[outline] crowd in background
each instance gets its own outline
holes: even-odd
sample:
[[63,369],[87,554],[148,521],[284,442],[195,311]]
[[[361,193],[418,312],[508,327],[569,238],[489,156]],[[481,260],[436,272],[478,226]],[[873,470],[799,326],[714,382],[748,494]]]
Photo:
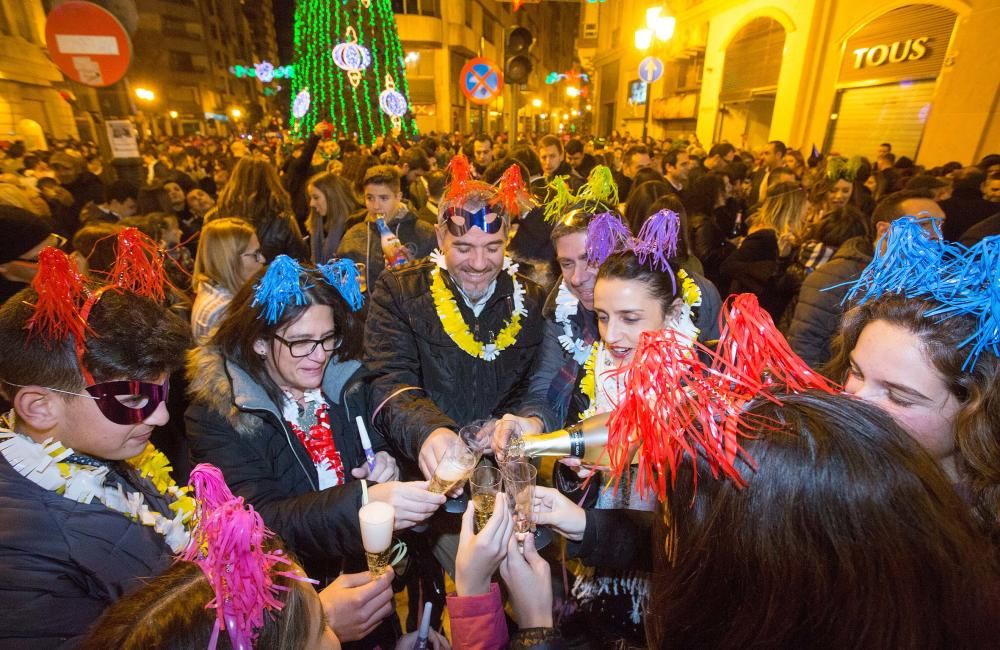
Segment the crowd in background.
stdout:
[[[103,283],[114,266],[118,233],[133,226],[160,246],[169,278],[166,304],[185,331],[167,331],[162,314],[146,311],[167,335],[150,343],[165,359],[190,349],[186,374],[176,360],[152,373],[170,375],[169,418],[151,435],[184,483],[193,457],[211,460],[298,555],[304,570],[334,590],[371,589],[378,597],[333,622],[339,636],[390,647],[401,630],[387,628],[391,577],[348,585],[349,569],[364,571],[338,534],[355,512],[359,478],[371,478],[374,501],[390,493],[409,528],[427,518],[445,499],[402,481],[392,454],[423,472],[427,442],[474,410],[551,430],[573,422],[570,395],[587,359],[558,360],[537,387],[519,379],[542,373],[543,332],[556,327],[561,288],[576,293],[574,264],[588,259],[581,242],[570,256],[566,247],[588,231],[567,216],[599,217],[578,206],[550,221],[544,214],[561,193],[594,188],[595,169],[608,168],[616,191],[601,200],[639,241],[651,218],[666,211],[678,216],[677,246],[661,269],[651,270],[639,250],[619,250],[599,264],[581,264],[581,318],[565,330],[595,347],[607,333],[607,313],[592,314],[597,273],[605,288],[639,281],[658,316],[632,333],[681,327],[668,318],[693,279],[699,313],[684,312],[705,344],[716,341],[723,296],[752,293],[802,361],[843,381],[867,385],[849,348],[877,347],[861,334],[867,322],[894,318],[872,310],[843,323],[848,287],[877,256],[891,225],[907,215],[929,224],[931,237],[970,246],[1000,231],[1000,153],[928,169],[892,152],[891,143],[875,144],[871,152],[806,153],[775,140],[749,152],[724,141],[704,148],[694,136],[667,141],[544,135],[510,141],[505,135],[429,134],[410,142],[389,135],[370,145],[331,136],[322,123],[305,139],[185,136],[142,142],[142,162],[104,160],[93,143],[57,142],[51,151],[26,151],[19,142],[6,146],[0,164],[0,303],[29,285],[44,246],[60,246],[88,279]],[[646,620],[647,643],[660,648],[680,638],[699,648],[705,604],[686,599],[681,585],[700,584],[699,595],[723,591],[727,573],[747,569],[711,541],[731,532],[726,545],[770,548],[763,521],[777,526],[789,509],[801,505],[803,518],[822,512],[836,490],[891,482],[914,499],[877,509],[880,563],[927,552],[928,575],[947,574],[946,614],[982,620],[952,587],[965,580],[986,604],[994,597],[985,542],[961,510],[975,510],[988,535],[996,535],[996,445],[966,448],[996,433],[981,431],[996,393],[996,354],[986,352],[971,383],[983,384],[988,401],[963,408],[973,414],[941,426],[971,470],[968,486],[944,467],[949,479],[970,492],[963,504],[935,463],[899,441],[897,413],[831,395],[791,395],[782,408],[762,401],[749,408],[762,420],[787,417],[803,439],[825,450],[823,462],[765,432],[748,444],[765,467],[794,466],[806,476],[816,462],[844,471],[813,479],[797,505],[768,499],[771,483],[786,476],[773,469],[748,492],[762,510],[720,532],[677,504],[710,503],[735,519],[747,513],[723,488],[673,494],[676,533],[657,532],[660,552],[681,537],[686,544],[669,592],[648,594],[680,617]],[[468,513],[451,564],[460,597],[448,602],[455,635],[494,641],[457,647],[501,647],[508,639],[498,588],[489,578],[499,570],[520,627],[541,636],[519,638],[517,647],[556,648],[550,568],[529,542],[514,552],[505,509],[476,535]],[[539,490],[553,512],[547,522],[595,566],[648,565],[649,519],[636,530],[622,520],[598,518],[588,506],[585,525],[571,529],[561,517],[583,511],[553,490]],[[449,165],[460,152],[469,159],[471,176],[492,186],[517,166],[533,198],[494,231],[487,221],[455,224],[448,197]],[[387,434],[370,450],[342,446],[339,475],[313,478],[282,434],[285,420],[311,432],[325,416],[341,432],[358,412]],[[515,300],[523,309],[522,338],[497,360],[461,347],[438,309],[444,335],[403,326],[435,315],[406,312],[439,290],[492,332],[512,327]],[[495,267],[482,294],[469,293],[480,276],[446,246],[469,234],[504,238],[482,246],[514,258],[528,283]],[[302,300],[274,320],[261,317],[258,290],[272,270],[290,262]],[[410,537],[411,555],[421,560],[407,578],[412,630],[416,603],[443,589],[442,574],[418,536]],[[783,635],[780,617],[715,626],[717,647],[743,647],[757,625]],[[339,259],[355,263],[365,306],[335,289],[324,269]],[[123,599],[104,624],[122,626],[142,615],[142,599]],[[769,593],[781,593],[779,571],[804,576],[803,567],[775,551]],[[532,416],[529,399],[560,392],[562,413]],[[895,595],[913,599],[922,578],[893,563],[894,574],[912,577]],[[411,364],[420,367],[413,380],[429,397],[395,390]],[[420,284],[443,275],[424,260],[441,247],[448,283]],[[281,392],[310,372],[321,377],[286,401]],[[943,333],[919,331],[941,349],[962,347]],[[124,318],[130,304],[112,297],[101,309]],[[327,614],[345,604],[324,588],[319,597]],[[462,592],[491,597],[487,608],[474,611]],[[623,614],[621,628],[636,641],[645,631]],[[918,640],[899,631],[920,621],[917,615],[882,638]],[[841,449],[836,442],[844,430],[862,443]],[[923,546],[942,529],[950,536],[937,549]],[[837,571],[814,571],[830,579],[829,594],[838,594]],[[330,404],[307,409],[320,385]],[[386,455],[366,469],[364,450]],[[857,553],[847,535],[835,553]],[[324,359],[318,369],[301,366],[316,354]],[[809,611],[786,615],[798,623],[811,620]],[[854,631],[846,630],[835,646],[847,645]],[[969,553],[980,563],[952,563]],[[717,552],[707,573],[703,554]],[[373,623],[345,628],[356,617]],[[897,519],[891,508],[913,508]]]

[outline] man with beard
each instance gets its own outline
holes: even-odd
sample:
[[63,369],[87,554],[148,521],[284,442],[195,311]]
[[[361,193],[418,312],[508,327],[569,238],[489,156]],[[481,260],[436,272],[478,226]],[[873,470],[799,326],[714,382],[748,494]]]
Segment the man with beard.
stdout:
[[440,250],[426,259],[383,271],[372,291],[365,335],[365,360],[374,374],[373,402],[384,405],[376,411],[376,424],[389,436],[402,456],[415,462],[429,480],[462,426],[479,419],[502,417],[529,433],[549,430],[555,422],[543,401],[530,398],[527,377],[542,336],[541,308],[545,297],[540,287],[518,275],[505,254],[510,219],[498,202],[501,192],[482,182],[466,180],[460,197],[449,191],[440,206],[436,234]]

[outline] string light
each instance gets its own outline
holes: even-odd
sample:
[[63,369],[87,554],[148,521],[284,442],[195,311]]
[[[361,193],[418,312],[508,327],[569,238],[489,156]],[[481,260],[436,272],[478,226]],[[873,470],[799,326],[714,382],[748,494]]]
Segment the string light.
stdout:
[[[389,0],[300,0],[296,6],[294,26],[295,61],[295,82],[292,89],[295,99],[307,88],[310,102],[296,125],[300,133],[310,133],[318,121],[329,120],[338,134],[356,135],[363,144],[371,144],[378,136],[394,131],[394,121],[402,133],[410,137],[416,133],[415,123],[409,113],[409,92],[405,72],[405,59]],[[293,116],[302,103],[293,101]],[[384,111],[386,106],[397,116]],[[349,47],[335,51],[341,44]],[[342,62],[347,64],[346,68],[339,67]]]

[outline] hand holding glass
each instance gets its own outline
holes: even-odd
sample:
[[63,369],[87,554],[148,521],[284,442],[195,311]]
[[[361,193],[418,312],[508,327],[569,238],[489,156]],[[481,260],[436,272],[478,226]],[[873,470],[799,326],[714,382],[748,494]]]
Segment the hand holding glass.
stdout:
[[430,492],[446,494],[464,482],[472,472],[478,461],[475,455],[461,439],[454,441],[449,447],[437,466],[428,488]]

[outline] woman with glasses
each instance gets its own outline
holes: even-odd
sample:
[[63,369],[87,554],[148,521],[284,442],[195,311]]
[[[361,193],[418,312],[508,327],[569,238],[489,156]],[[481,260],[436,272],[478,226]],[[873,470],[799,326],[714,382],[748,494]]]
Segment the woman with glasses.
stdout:
[[[389,455],[383,438],[370,422],[368,374],[360,362],[363,328],[360,297],[354,265],[344,261],[319,267],[280,256],[237,292],[218,327],[209,340],[190,354],[188,361],[189,396],[192,402],[186,413],[187,434],[193,463],[208,462],[220,467],[230,488],[254,507],[311,576],[325,584],[340,575],[344,589],[337,593],[356,602],[380,603],[377,607],[348,608],[332,622],[338,638],[392,647],[395,631],[384,620],[392,611],[392,571],[373,581],[367,571],[357,512],[362,498],[362,478],[367,479],[367,500],[390,502],[395,508],[395,529],[406,529],[428,518],[445,499],[426,490],[426,482],[399,482],[396,461]],[[373,449],[364,449],[356,421],[359,415],[366,426]],[[353,281],[345,281],[348,270]]]
[[265,261],[255,230],[251,224],[239,218],[223,218],[208,223],[202,228],[193,273],[193,287],[196,293],[191,320],[195,342],[204,343],[220,319],[235,293],[256,273],[261,269]]

